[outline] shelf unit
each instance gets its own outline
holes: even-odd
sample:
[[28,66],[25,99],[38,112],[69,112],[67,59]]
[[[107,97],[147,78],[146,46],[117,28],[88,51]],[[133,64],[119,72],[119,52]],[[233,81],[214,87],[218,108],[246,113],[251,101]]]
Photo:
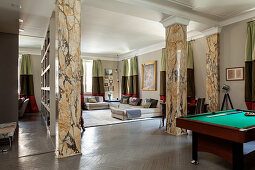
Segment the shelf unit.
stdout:
[[47,128],[51,136],[54,136],[56,133],[56,127],[55,129],[56,121],[56,105],[55,78],[55,38],[55,18],[54,13],[53,13],[51,18],[44,42],[41,52],[42,59],[41,60],[41,112]]

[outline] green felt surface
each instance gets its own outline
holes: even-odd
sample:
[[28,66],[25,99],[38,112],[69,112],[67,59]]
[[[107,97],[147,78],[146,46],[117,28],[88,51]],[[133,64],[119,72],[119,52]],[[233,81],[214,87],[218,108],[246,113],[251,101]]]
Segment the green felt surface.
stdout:
[[[244,116],[245,112],[240,112],[242,113],[236,113],[228,115],[221,116],[208,118],[207,116],[211,116],[214,114],[210,113],[202,114],[198,115],[194,115],[185,117],[186,118],[194,120],[199,121],[216,124],[223,125],[231,127],[241,128],[245,128],[250,126],[254,126],[255,124],[255,116]],[[214,115],[220,114],[234,112],[236,112],[236,110],[227,110],[229,111],[216,112],[216,114]]]

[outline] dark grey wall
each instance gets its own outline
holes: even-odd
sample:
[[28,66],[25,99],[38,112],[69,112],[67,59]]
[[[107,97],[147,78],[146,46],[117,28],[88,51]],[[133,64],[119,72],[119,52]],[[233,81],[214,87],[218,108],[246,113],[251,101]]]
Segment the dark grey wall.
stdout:
[[18,121],[18,88],[18,84],[17,86],[18,80],[18,35],[14,34],[0,33],[0,123]]

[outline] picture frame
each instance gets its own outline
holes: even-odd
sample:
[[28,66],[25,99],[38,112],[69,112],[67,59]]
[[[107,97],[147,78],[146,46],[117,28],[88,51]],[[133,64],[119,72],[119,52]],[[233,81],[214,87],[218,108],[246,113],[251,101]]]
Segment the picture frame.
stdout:
[[113,75],[113,70],[111,69],[105,69],[105,75]]
[[109,83],[113,83],[113,80],[109,80]]
[[104,79],[104,83],[109,83],[109,80],[108,79]]
[[108,87],[108,83],[104,83],[105,88],[107,85]]
[[109,87],[107,86],[108,87],[104,87],[105,92],[109,91]]
[[114,91],[114,86],[109,86],[109,91]]
[[230,68],[226,68],[226,81],[240,81],[244,80],[244,67],[234,67]]
[[154,62],[143,63],[141,68],[142,70],[141,69],[142,77],[142,90],[149,91],[156,91],[157,87],[157,61],[152,61]]

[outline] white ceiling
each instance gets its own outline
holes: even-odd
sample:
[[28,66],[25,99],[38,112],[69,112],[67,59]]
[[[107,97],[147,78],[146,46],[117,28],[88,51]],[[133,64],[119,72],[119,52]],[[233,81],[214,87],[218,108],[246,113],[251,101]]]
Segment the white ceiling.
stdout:
[[118,54],[128,52],[132,50],[164,41],[165,30],[162,24],[158,22],[132,16],[109,11],[93,7],[85,6],[84,11],[82,15],[82,31],[82,46],[81,48],[82,52],[90,53],[109,54]]
[[43,44],[45,35],[48,27],[50,17],[54,8],[54,0],[20,0],[21,5],[20,14],[20,18],[24,20],[20,27],[25,31],[20,33],[19,42],[19,46],[23,48],[25,47],[34,48],[41,48],[42,44]]
[[[240,15],[255,9],[255,0],[169,0],[82,0],[82,53],[113,55],[124,53],[158,43],[164,41],[165,33],[164,29],[160,21],[172,15],[183,17],[190,19],[191,21],[188,27],[188,36],[196,35],[211,27],[217,26],[222,22],[233,17]],[[29,48],[41,48],[49,21],[49,19],[54,8],[54,4],[55,0],[20,0],[21,5],[20,16],[25,22],[20,26],[26,30],[20,34],[20,47]],[[6,2],[19,0],[1,0],[0,4],[2,8],[2,1]]]

